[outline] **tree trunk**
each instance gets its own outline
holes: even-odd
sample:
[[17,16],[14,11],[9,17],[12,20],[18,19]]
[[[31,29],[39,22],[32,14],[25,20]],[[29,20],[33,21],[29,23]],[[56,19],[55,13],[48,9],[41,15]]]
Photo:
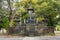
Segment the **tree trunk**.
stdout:
[[54,23],[52,19],[52,16],[50,14],[48,17],[48,29],[50,34],[54,34],[55,26],[54,28]]
[[48,26],[48,33],[54,35],[54,32],[55,28],[50,26],[49,28]]
[[12,10],[11,4],[10,0],[7,0],[10,11],[8,12],[10,12],[9,17],[9,30],[8,28],[9,32],[9,33],[13,33],[13,23],[12,25],[13,21],[13,20],[15,16],[15,15]]

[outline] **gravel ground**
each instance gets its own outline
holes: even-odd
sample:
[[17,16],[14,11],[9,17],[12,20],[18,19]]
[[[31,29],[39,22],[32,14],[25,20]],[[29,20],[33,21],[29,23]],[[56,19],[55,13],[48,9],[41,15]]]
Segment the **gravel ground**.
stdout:
[[54,36],[43,36],[31,37],[26,37],[18,36],[6,35],[0,35],[0,40],[60,40],[60,32],[55,32],[58,33]]
[[60,40],[60,36],[45,36],[33,37],[16,37],[18,36],[10,37],[0,36],[0,40]]

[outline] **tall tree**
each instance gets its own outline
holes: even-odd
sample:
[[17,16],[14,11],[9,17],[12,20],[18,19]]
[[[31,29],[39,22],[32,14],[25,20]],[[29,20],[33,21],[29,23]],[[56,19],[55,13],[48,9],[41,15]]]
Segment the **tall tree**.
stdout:
[[13,1],[15,0],[7,0],[8,4],[9,12],[9,32],[12,33],[13,31],[13,22],[15,15],[15,9],[13,9],[12,5],[13,7]]

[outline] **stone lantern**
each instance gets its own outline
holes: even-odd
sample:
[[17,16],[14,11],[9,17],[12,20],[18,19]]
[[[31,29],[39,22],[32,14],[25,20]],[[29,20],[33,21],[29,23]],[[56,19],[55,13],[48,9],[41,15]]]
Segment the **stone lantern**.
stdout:
[[34,10],[33,11],[32,4],[28,9],[29,17],[31,21],[33,16],[32,14]]

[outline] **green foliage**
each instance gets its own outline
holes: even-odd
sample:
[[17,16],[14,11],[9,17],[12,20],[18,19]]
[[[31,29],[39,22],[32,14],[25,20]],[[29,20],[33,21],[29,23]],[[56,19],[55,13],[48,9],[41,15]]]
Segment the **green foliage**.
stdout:
[[[44,20],[44,16],[46,16],[48,20],[47,23],[49,26],[55,26],[55,25],[57,22],[57,18],[56,17],[58,14],[59,12],[60,14],[59,10],[60,12],[60,4],[58,0],[23,0],[22,1],[14,3],[16,5],[12,5],[11,3],[12,7],[17,7],[16,10],[16,16],[17,14],[20,15],[21,20],[23,23],[24,19],[25,19],[29,17],[28,12],[28,10],[26,10],[30,7],[28,6],[31,6],[29,2],[30,1],[32,4],[32,8],[33,6],[34,12],[36,14],[33,14],[35,19],[40,19],[37,21],[41,21]],[[0,27],[8,28],[9,21],[7,17],[5,17],[9,15],[9,13],[7,9],[2,9],[4,10],[0,10],[0,14],[2,14],[0,20]],[[40,17],[42,14],[43,17],[42,18]],[[15,22],[13,22],[13,25],[15,25]],[[2,17],[2,15],[3,15],[3,16]],[[4,15],[5,15],[5,16],[4,17]]]
[[8,29],[9,20],[8,19],[8,10],[4,9],[1,9],[0,12],[0,28],[3,28]]
[[6,20],[3,20],[2,26],[3,25],[2,27],[6,29],[8,29],[9,20],[8,19],[4,19]]
[[0,20],[0,27],[3,28],[7,29],[8,28],[8,24],[9,22],[8,18],[2,19],[5,17],[0,18],[3,20]]
[[[44,18],[44,16],[48,17],[48,22],[47,22],[49,26],[55,26],[56,22],[57,24],[56,20],[57,20],[56,16],[58,15],[58,11],[55,10],[58,9],[59,11],[60,5],[59,1],[55,0],[30,0],[31,4],[32,2],[32,6],[34,10],[35,15],[33,16],[36,18],[37,18],[42,21],[40,17],[42,14]],[[23,13],[21,12],[25,13],[29,10],[26,9],[28,9],[30,5],[29,2],[30,1],[25,0],[23,2],[23,0],[19,2],[17,2],[15,6],[16,6],[22,9],[16,11],[19,11],[17,13],[19,12],[22,13],[20,14],[24,16],[21,17],[22,19],[23,20],[28,17],[28,13],[26,14],[22,14]],[[25,12],[23,11],[26,10]],[[22,7],[23,8],[21,8],[21,7]],[[50,17],[52,18],[49,18]]]

